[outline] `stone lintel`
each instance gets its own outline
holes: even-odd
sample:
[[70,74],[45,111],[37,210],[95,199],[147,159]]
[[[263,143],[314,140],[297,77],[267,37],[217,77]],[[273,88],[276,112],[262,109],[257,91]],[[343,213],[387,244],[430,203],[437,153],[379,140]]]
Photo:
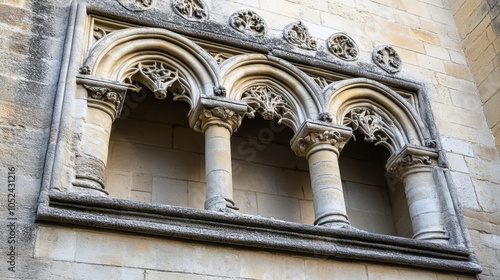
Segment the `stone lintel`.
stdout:
[[332,150],[333,148],[338,154],[353,135],[352,129],[350,127],[333,124],[326,124],[322,122],[307,120],[301,126],[295,134],[291,141],[290,140],[292,150],[299,156],[306,157],[312,147],[316,146],[319,144],[324,144],[331,145]]

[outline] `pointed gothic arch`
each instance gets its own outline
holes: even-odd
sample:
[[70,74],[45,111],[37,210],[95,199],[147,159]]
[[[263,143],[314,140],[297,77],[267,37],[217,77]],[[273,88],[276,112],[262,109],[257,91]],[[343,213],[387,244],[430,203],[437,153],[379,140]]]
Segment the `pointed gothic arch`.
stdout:
[[322,110],[322,101],[318,97],[321,90],[313,80],[295,66],[279,58],[269,56],[260,54],[247,54],[233,57],[221,64],[221,70],[222,84],[227,90],[229,98],[246,102],[249,108],[247,115],[251,117],[255,112],[259,112],[267,119],[277,117],[281,120],[295,132],[305,120],[309,118],[317,119]]

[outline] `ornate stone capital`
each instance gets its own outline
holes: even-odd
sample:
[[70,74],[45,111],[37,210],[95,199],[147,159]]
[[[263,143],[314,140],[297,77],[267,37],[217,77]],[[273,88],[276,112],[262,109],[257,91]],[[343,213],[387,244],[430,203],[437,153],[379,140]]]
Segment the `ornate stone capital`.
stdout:
[[437,164],[438,154],[435,150],[430,149],[422,147],[409,146],[405,146],[402,151],[398,154],[389,158],[386,167],[387,171],[397,175],[403,180],[408,174],[425,170],[427,171],[435,165]]
[[267,25],[264,20],[256,13],[250,10],[243,10],[233,14],[229,19],[229,23],[231,27],[240,32],[248,35],[256,37],[265,36],[267,29]]
[[221,126],[227,128],[231,134],[236,131],[241,124],[242,119],[246,111],[246,105],[240,102],[236,102],[232,100],[228,100],[217,98],[213,99],[207,98],[201,98],[199,104],[192,111],[189,116],[190,126],[196,131],[204,133],[208,126],[213,125]]
[[339,58],[348,61],[355,61],[358,57],[359,53],[357,45],[353,39],[344,33],[336,33],[331,36],[328,40],[328,48],[330,52]]
[[352,130],[349,128],[331,125],[326,125],[309,121],[306,121],[295,135],[291,141],[292,148],[298,156],[308,157],[310,154],[319,150],[331,150],[338,154],[349,140],[352,135]]
[[374,63],[380,67],[385,71],[391,74],[397,73],[401,70],[401,66],[402,62],[400,57],[396,50],[390,46],[386,45],[376,47],[373,51],[372,56]]
[[87,103],[89,107],[95,108],[107,112],[113,120],[117,118],[120,114],[122,109],[127,89],[127,85],[119,84],[110,81],[106,81],[96,80],[91,77],[89,78],[78,78],[78,83],[83,85],[82,86],[86,89],[88,98],[87,99]]
[[121,5],[128,10],[133,11],[142,11],[150,9],[154,3],[155,0],[117,0],[120,4]]
[[202,0],[173,0],[172,3],[174,11],[184,18],[191,21],[202,21],[208,19],[208,12],[207,7]]
[[283,31],[283,35],[286,40],[291,44],[300,48],[308,50],[316,50],[317,46],[317,42],[312,37],[309,32],[307,28],[301,21],[297,21],[290,24],[285,27]]

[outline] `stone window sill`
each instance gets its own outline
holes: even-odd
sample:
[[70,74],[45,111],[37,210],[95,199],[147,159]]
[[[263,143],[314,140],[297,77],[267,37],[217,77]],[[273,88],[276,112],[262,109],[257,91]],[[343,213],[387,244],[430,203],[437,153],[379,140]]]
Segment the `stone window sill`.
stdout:
[[39,222],[44,221],[152,235],[237,246],[251,247],[266,250],[305,255],[321,258],[337,258],[385,263],[466,273],[481,273],[481,267],[473,261],[469,249],[454,245],[444,245],[411,239],[371,233],[350,228],[337,229],[306,225],[260,217],[240,214],[227,214],[195,209],[130,201],[121,199],[51,191],[49,195],[49,202],[40,204],[37,216]]

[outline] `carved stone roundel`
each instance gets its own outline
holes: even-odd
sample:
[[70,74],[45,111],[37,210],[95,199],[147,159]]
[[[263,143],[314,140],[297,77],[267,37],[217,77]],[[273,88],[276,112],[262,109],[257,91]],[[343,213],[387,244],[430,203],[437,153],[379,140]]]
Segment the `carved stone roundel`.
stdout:
[[283,35],[286,40],[291,44],[303,49],[310,50],[316,50],[317,46],[317,42],[311,36],[307,28],[301,21],[297,21],[290,24],[285,27],[283,31]]
[[174,11],[176,12],[184,18],[191,21],[202,21],[208,18],[208,12],[207,7],[202,0],[173,0],[172,3]]
[[150,9],[153,5],[155,0],[117,0],[122,6],[128,10],[133,11],[144,11]]
[[256,13],[252,11],[248,10],[243,10],[233,14],[229,19],[229,23],[231,27],[240,32],[252,36],[257,37],[265,35],[267,30],[267,26],[263,18],[262,18]]
[[348,61],[355,61],[358,57],[359,53],[357,45],[353,39],[347,35],[343,33],[336,33],[331,36],[328,40],[328,48],[330,52],[339,58]]
[[382,45],[375,48],[372,54],[372,58],[375,64],[376,64],[388,73],[392,74],[396,73],[400,71],[402,62],[400,57],[394,48],[386,45]]

